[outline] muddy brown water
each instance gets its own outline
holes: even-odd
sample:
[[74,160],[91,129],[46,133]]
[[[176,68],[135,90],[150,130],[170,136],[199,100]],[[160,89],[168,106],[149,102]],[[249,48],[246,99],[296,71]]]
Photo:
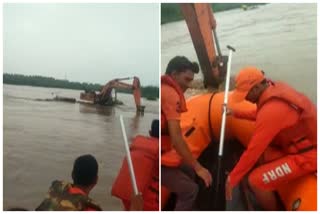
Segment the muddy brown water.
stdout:
[[111,196],[111,187],[121,165],[125,151],[119,118],[119,114],[123,115],[128,138],[138,134],[147,135],[152,120],[158,118],[158,101],[152,101],[142,100],[142,104],[146,106],[144,117],[136,117],[133,96],[118,93],[118,99],[124,102],[124,105],[113,107],[98,107],[76,103],[34,101],[35,98],[44,99],[53,97],[52,93],[62,96],[73,97],[79,99],[80,91],[63,89],[47,88],[25,86],[3,85],[3,113],[4,125],[3,152],[4,168],[3,185],[4,189],[3,196],[4,209],[17,206],[26,208],[31,210],[36,208],[44,198],[52,181],[56,179],[71,181],[71,171],[75,158],[83,154],[92,154],[97,158],[99,165],[99,179],[98,184],[90,194],[105,210],[122,210],[122,204],[118,199]]

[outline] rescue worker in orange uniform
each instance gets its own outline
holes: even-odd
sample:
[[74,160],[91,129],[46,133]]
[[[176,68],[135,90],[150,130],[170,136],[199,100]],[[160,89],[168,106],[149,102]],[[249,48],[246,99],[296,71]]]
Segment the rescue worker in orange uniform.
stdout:
[[[137,183],[138,190],[141,191],[143,199],[143,211],[159,211],[159,120],[153,120],[151,124],[151,128],[149,131],[149,136],[138,135],[134,137],[130,146],[130,150],[132,162],[135,170],[135,175]],[[120,199],[121,199],[126,211],[130,210],[131,201],[130,200],[130,196],[133,192],[133,188],[131,186],[130,175],[128,166],[126,158],[124,158],[120,171],[114,183],[111,191],[112,195]],[[138,166],[137,168],[134,166]]]
[[177,194],[177,202],[174,210],[192,210],[198,191],[198,187],[194,180],[195,173],[202,179],[207,187],[211,184],[212,180],[210,172],[206,169],[194,158],[182,136],[180,124],[180,114],[187,111],[185,100],[183,93],[189,88],[194,77],[194,73],[199,73],[199,67],[197,63],[193,63],[183,56],[176,56],[170,60],[167,66],[165,75],[161,76],[161,153],[163,154],[174,148],[182,158],[184,163],[177,167],[167,166],[162,163],[161,170],[161,180],[163,185],[173,192]]
[[[305,96],[286,84],[281,82],[273,82],[265,79],[264,72],[254,67],[246,67],[240,71],[236,79],[236,88],[234,93],[257,105],[257,110],[253,112],[239,112],[231,110],[231,114],[236,117],[256,121],[255,130],[246,150],[242,155],[239,161],[227,178],[226,187],[226,196],[227,200],[232,200],[232,190],[248,173],[248,182],[262,208],[266,210],[279,210],[280,206],[277,201],[273,191],[281,185],[306,174],[317,172],[317,117],[316,106]],[[256,168],[253,167],[258,164]]]

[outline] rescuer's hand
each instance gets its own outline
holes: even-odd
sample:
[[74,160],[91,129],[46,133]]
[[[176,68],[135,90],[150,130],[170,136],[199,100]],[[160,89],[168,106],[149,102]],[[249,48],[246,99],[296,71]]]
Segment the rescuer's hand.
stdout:
[[225,192],[226,200],[230,201],[231,199],[232,201],[232,191],[233,189],[230,183],[230,178],[228,175],[226,182],[225,188]]
[[227,107],[226,110],[226,115],[228,116],[232,116],[233,114],[233,110],[232,109]]
[[137,194],[139,195],[134,195],[134,194],[131,196],[130,211],[142,211],[143,209],[143,199],[141,193]]
[[195,167],[194,168],[196,173],[204,182],[207,188],[208,187],[211,185],[212,181],[212,177],[209,171],[198,163],[197,163]]

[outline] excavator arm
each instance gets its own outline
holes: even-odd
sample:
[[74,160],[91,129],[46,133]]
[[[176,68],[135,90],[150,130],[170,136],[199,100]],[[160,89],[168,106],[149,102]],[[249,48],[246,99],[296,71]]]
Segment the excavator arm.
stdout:
[[189,30],[192,40],[199,62],[203,75],[205,87],[218,88],[220,84],[224,79],[226,74],[227,56],[222,56],[220,49],[218,40],[215,32],[216,26],[216,21],[213,14],[210,4],[206,3],[181,3],[180,6],[183,15]]

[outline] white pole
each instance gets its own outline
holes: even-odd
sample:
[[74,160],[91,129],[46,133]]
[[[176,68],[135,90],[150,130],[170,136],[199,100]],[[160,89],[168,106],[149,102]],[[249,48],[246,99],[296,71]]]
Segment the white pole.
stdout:
[[131,182],[135,195],[137,195],[139,194],[138,190],[135,176],[133,166],[129,149],[128,141],[127,138],[124,124],[123,120],[123,116],[121,114],[120,116],[120,120],[122,132],[125,144],[126,153],[127,159],[129,170],[130,175],[131,179]]
[[221,129],[220,134],[219,151],[218,155],[221,157],[223,154],[224,139],[225,131],[226,117],[227,111],[228,95],[230,78],[231,68],[232,52],[233,52],[236,50],[230,46],[226,46],[229,50],[229,55],[227,67],[226,82],[224,96],[223,110],[222,119]]

